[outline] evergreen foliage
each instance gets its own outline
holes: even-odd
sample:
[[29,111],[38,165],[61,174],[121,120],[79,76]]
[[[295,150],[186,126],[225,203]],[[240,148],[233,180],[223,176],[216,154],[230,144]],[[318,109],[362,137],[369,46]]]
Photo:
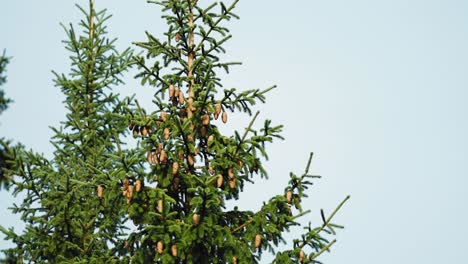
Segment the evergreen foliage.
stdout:
[[[316,176],[309,174],[312,153],[303,173],[291,175],[284,192],[270,198],[257,212],[226,208],[226,201],[240,199],[245,185],[269,175],[263,165],[268,158],[266,144],[281,138],[282,127],[267,119],[261,126],[256,123],[260,113],[254,109],[258,102],[265,103],[267,93],[275,88],[244,90],[224,88],[219,73],[241,63],[223,61],[224,45],[231,37],[225,22],[238,18],[234,10],[239,1],[207,3],[195,0],[177,0],[147,1],[161,7],[168,27],[162,39],[147,31],[145,41],[135,43],[143,52],[133,57],[129,49],[119,54],[113,47],[113,42],[106,38],[105,11],[95,12],[91,0],[89,12],[81,9],[86,17],[80,24],[84,34],[77,36],[72,25],[66,29],[69,39],[65,44],[71,53],[72,69],[68,76],[56,74],[56,83],[66,96],[67,118],[62,127],[54,130],[55,134],[51,142],[55,147],[53,158],[48,159],[41,155],[16,148],[12,151],[15,163],[9,171],[19,179],[13,183],[15,193],[27,194],[22,204],[14,206],[13,212],[20,214],[27,227],[21,235],[11,230],[1,229],[17,246],[5,251],[7,262],[62,263],[259,263],[266,252],[274,253],[274,263],[318,263],[317,258],[336,242],[329,237],[340,227],[331,221],[348,197],[327,217],[322,210],[319,227],[306,226],[303,235],[291,242],[291,249],[283,249],[284,234],[299,224],[296,219],[310,212],[301,206]],[[155,91],[151,110],[143,108],[131,98],[121,99],[107,89],[122,82],[120,76],[132,64],[139,70],[135,77]],[[236,112],[251,115],[251,121],[246,128],[229,135],[221,134],[219,127],[230,121],[229,117]],[[129,128],[138,143],[135,149],[124,149],[122,141]],[[130,220],[134,227],[133,231],[126,230]]]
[[[277,252],[279,244],[284,241],[283,236],[291,226],[298,225],[295,219],[309,212],[302,209],[301,203],[315,176],[309,174],[311,155],[305,171],[298,175],[291,173],[290,180],[283,193],[273,197],[257,211],[227,210],[224,201],[239,198],[246,183],[253,183],[259,177],[268,177],[262,162],[267,159],[266,144],[276,139],[282,139],[281,133],[282,127],[267,120],[258,128],[254,127],[259,112],[254,113],[253,107],[258,102],[264,102],[266,93],[274,88],[245,90],[223,89],[222,81],[218,76],[223,69],[229,74],[230,67],[241,63],[223,61],[220,55],[225,52],[223,46],[231,37],[224,23],[239,17],[233,12],[239,0],[234,0],[228,5],[222,2],[205,4],[196,0],[147,1],[160,6],[168,27],[162,39],[146,31],[147,41],[134,43],[145,52],[134,60],[140,71],[136,77],[143,83],[154,87],[154,108],[150,110],[139,108],[129,117],[134,135],[140,139],[141,147],[147,154],[149,173],[128,180],[146,186],[142,191],[129,195],[124,185],[124,194],[128,196],[129,207],[128,213],[139,229],[129,235],[128,245],[132,263],[257,263],[265,251],[275,252],[276,256],[274,263],[314,263],[319,255],[328,250],[334,241],[329,242],[323,234],[335,234],[334,229],[341,227],[331,223],[331,217],[326,218],[322,211],[323,224],[315,228],[308,226],[305,234],[293,242],[293,249]],[[252,116],[252,120],[245,130],[237,131],[231,136],[223,135],[217,128],[228,122],[228,116],[235,112],[243,112]]]
[[18,235],[11,229],[1,228],[7,237],[15,243],[16,247],[5,251],[9,263],[106,263],[117,259],[115,249],[123,234],[124,222],[122,211],[118,176],[120,172],[112,161],[114,156],[127,155],[119,148],[120,138],[125,133],[127,126],[122,114],[126,106],[125,100],[121,101],[116,94],[110,93],[108,89],[123,82],[119,77],[128,68],[131,55],[130,49],[118,54],[113,45],[114,41],[107,38],[105,22],[109,18],[104,11],[95,12],[91,0],[89,12],[81,9],[85,16],[80,25],[82,33],[78,34],[72,25],[65,29],[69,39],[64,42],[71,55],[71,71],[68,75],[55,73],[55,82],[65,95],[66,119],[60,128],[53,128],[54,134],[51,142],[55,148],[52,160],[40,154],[18,148],[13,151],[15,162],[11,173],[18,176],[14,184],[14,194],[21,193],[26,196],[21,204],[13,206],[12,212],[19,214],[26,225],[25,231]]
[[[10,58],[6,56],[5,52],[3,52],[3,53],[0,57],[0,86],[6,83],[6,67],[10,60]],[[1,88],[0,91],[0,115],[8,106],[8,105],[11,101],[11,99],[5,97],[4,92]]]
[[[10,146],[10,141],[0,137],[0,190],[2,187],[8,188],[9,183],[10,179],[5,170],[9,167],[8,162],[10,158],[9,153]],[[5,51],[0,57],[0,113],[0,114],[7,109],[8,105],[11,103],[11,99],[5,97],[4,91],[1,87],[7,81],[6,74],[6,67],[10,60],[10,58],[6,56]]]

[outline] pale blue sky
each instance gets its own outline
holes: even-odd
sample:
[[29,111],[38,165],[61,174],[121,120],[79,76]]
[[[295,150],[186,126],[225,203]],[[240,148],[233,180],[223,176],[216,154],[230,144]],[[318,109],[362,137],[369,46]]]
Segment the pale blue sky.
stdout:
[[[261,116],[285,125],[285,141],[275,143],[269,148],[270,160],[267,166],[272,178],[249,187],[240,203],[242,208],[258,208],[263,201],[283,190],[289,171],[302,172],[310,150],[316,153],[311,171],[324,176],[310,192],[307,207],[314,211],[303,220],[319,223],[319,208],[329,211],[349,193],[352,198],[335,220],[347,227],[337,235],[338,242],[323,260],[328,264],[355,263],[363,264],[468,263],[466,238],[468,234],[467,189],[468,143],[467,106],[468,62],[468,1],[444,0],[295,0],[289,1],[241,0],[237,11],[242,19],[231,24],[234,37],[228,44],[228,58],[245,62],[224,80],[227,87],[254,88],[276,84],[280,87],[271,93],[266,105],[261,107]],[[3,88],[15,102],[0,118],[0,134],[50,156],[52,148],[48,141],[52,134],[48,126],[57,126],[64,117],[63,96],[53,84],[51,71],[68,72],[68,55],[61,42],[65,35],[59,24],[77,20],[81,15],[74,6],[75,1],[51,0],[43,1],[17,0],[0,3],[0,48],[6,48],[9,55],[14,57],[8,68],[8,83]],[[118,46],[124,47],[134,41],[143,40],[145,29],[160,35],[164,29],[157,6],[146,4],[144,0],[96,1],[98,7],[106,6],[114,16],[110,21],[111,35],[119,37]],[[118,90],[123,94],[137,93],[145,106],[151,107],[148,98],[151,92],[150,88],[142,88],[128,76],[126,88]],[[18,217],[12,217],[6,209],[12,201],[3,190],[0,194],[1,225],[18,225]],[[248,122],[244,116],[231,116],[231,127],[242,128]],[[0,241],[0,249],[8,245]],[[87,1],[76,1],[85,5]]]

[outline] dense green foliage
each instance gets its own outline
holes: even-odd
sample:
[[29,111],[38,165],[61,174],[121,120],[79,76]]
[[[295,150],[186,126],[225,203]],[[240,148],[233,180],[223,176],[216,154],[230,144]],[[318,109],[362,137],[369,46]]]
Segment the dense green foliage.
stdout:
[[[14,207],[13,212],[21,214],[27,228],[20,235],[11,230],[1,229],[18,247],[5,251],[9,262],[112,263],[258,263],[267,251],[275,255],[274,263],[312,263],[336,241],[327,241],[326,234],[335,234],[335,226],[331,221],[337,210],[327,218],[322,210],[323,223],[316,227],[307,226],[304,234],[290,244],[292,248],[283,250],[284,234],[298,224],[297,218],[309,213],[301,207],[307,191],[315,177],[309,173],[312,154],[303,174],[290,173],[290,180],[283,192],[271,198],[257,212],[225,207],[226,201],[239,199],[246,184],[254,184],[259,177],[269,177],[263,165],[268,158],[266,144],[281,138],[282,127],[267,119],[261,126],[256,123],[260,113],[255,111],[256,103],[265,102],[267,93],[274,88],[245,90],[236,88],[225,89],[219,76],[221,71],[229,72],[230,67],[241,63],[222,61],[223,44],[231,38],[225,23],[237,17],[233,12],[238,2],[203,4],[195,0],[148,1],[162,7],[167,30],[161,39],[146,31],[147,40],[135,43],[142,53],[133,57],[128,50],[118,54],[113,47],[113,42],[105,38],[105,12],[94,12],[93,0],[88,11],[82,10],[86,18],[80,25],[84,33],[78,36],[71,25],[67,30],[67,48],[72,54],[72,70],[68,76],[56,74],[56,84],[66,96],[67,119],[55,133],[52,143],[56,148],[52,159],[16,148],[12,153],[15,162],[9,172],[15,175],[14,192],[27,195],[22,204]],[[132,98],[121,99],[107,89],[122,82],[120,76],[132,64],[138,71],[136,78],[154,90],[153,106],[149,109],[143,108]],[[229,121],[229,116],[237,112],[249,114],[252,118],[247,128],[225,135],[218,129]],[[124,145],[127,126],[137,143],[133,150]]]
[[[168,0],[164,1],[148,1],[162,7],[168,27],[162,40],[147,31],[147,41],[135,43],[144,50],[144,54],[134,59],[140,70],[137,78],[155,88],[153,111],[139,109],[131,117],[133,132],[143,129],[153,133],[133,133],[141,139],[141,146],[147,151],[151,172],[144,178],[140,176],[137,180],[147,183],[157,183],[156,188],[146,188],[130,202],[129,215],[139,227],[137,232],[131,234],[129,242],[134,261],[138,263],[148,263],[154,261],[192,263],[257,263],[265,250],[273,251],[283,239],[283,234],[296,224],[295,219],[306,212],[302,212],[301,201],[306,195],[305,190],[313,183],[309,180],[314,177],[308,174],[309,163],[304,173],[298,176],[291,174],[291,180],[283,193],[272,198],[257,212],[225,209],[225,200],[240,198],[244,184],[255,182],[256,177],[268,177],[262,163],[268,157],[264,146],[276,138],[281,139],[281,126],[273,125],[269,119],[257,130],[254,123],[259,113],[253,115],[252,121],[244,131],[237,131],[231,136],[222,135],[217,127],[226,123],[231,112],[243,112],[252,115],[254,104],[265,101],[265,94],[274,87],[263,90],[257,89],[251,90],[223,89],[222,80],[218,77],[220,69],[229,72],[229,67],[240,63],[223,61],[219,55],[225,52],[223,44],[232,37],[224,23],[238,16],[233,13],[237,0],[228,5],[221,2],[204,5],[195,0],[183,1]],[[294,243],[294,249],[277,253],[276,263],[288,263],[292,261],[311,262],[331,245],[322,235],[323,231],[334,232],[329,220],[324,219],[324,225],[317,228],[309,228],[308,232]],[[176,257],[170,248],[175,245],[179,251]],[[303,248],[311,248],[310,253],[304,254]],[[291,210],[291,205],[298,209],[297,214]]]
[[[4,138],[0,138],[0,189],[2,186],[7,187],[10,181],[10,178],[5,171],[9,167],[8,160],[10,159],[9,152],[10,146],[10,142]],[[7,109],[9,103],[11,103],[11,99],[5,97],[4,91],[1,87],[6,81],[6,67],[10,60],[10,58],[6,56],[5,52],[0,56],[0,114]]]
[[[4,84],[6,81],[6,67],[10,60],[10,58],[5,55],[5,51],[0,57],[0,86]],[[11,100],[5,97],[4,92],[4,91],[0,89],[0,114],[6,109]]]
[[[127,69],[131,54],[128,50],[120,54],[113,48],[113,42],[105,37],[106,28],[103,24],[108,17],[104,12],[88,13],[83,10],[87,19],[80,24],[83,34],[77,35],[73,27],[65,28],[68,35],[66,47],[71,53],[71,71],[68,75],[56,74],[55,83],[66,96],[67,119],[60,128],[54,130],[54,136],[51,143],[56,147],[52,160],[31,151],[15,150],[13,172],[17,177],[14,183],[14,192],[27,195],[22,204],[14,206],[13,212],[19,214],[27,226],[20,236],[11,230],[2,229],[17,247],[6,252],[7,256],[20,262],[83,263],[104,263],[115,258],[116,245],[122,237],[124,219],[120,203],[119,172],[112,160],[115,155],[126,155],[118,149],[121,135],[126,131],[127,124],[122,115],[125,105],[116,95],[109,92],[109,87],[121,83],[120,74]],[[102,199],[96,198],[97,186],[104,189]]]

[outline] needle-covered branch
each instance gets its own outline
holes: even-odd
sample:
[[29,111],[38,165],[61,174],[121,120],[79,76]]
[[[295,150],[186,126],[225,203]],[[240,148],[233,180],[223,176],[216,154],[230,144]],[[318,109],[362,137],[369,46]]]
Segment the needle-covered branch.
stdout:
[[[11,162],[12,158],[10,155],[11,141],[0,137],[0,190],[2,187],[8,189],[12,179],[11,176],[7,172],[10,167],[9,163]],[[7,81],[6,74],[6,67],[10,61],[11,58],[6,56],[5,50],[0,56],[0,114],[7,109],[8,105],[13,101],[6,97],[4,92],[1,86]]]
[[[282,264],[290,263],[291,259],[296,263],[321,263],[317,259],[320,255],[326,251],[329,251],[331,246],[337,241],[335,240],[330,241],[321,233],[324,232],[328,235],[336,235],[334,228],[343,228],[342,226],[334,224],[331,222],[336,213],[339,211],[344,204],[350,197],[348,195],[335,209],[326,220],[322,209],[321,214],[323,222],[319,227],[312,228],[311,223],[306,227],[303,228],[308,232],[303,234],[300,239],[295,239],[293,242],[294,249],[283,251],[278,253],[273,263]],[[309,250],[309,254],[305,252]]]
[[112,87],[123,83],[122,74],[128,70],[132,53],[130,48],[120,53],[113,47],[114,41],[107,38],[105,23],[109,18],[104,11],[95,12],[94,1],[89,0],[89,9],[80,8],[86,17],[80,22],[80,33],[71,26],[65,29],[68,38],[65,42],[66,48],[70,53],[71,69],[68,74],[55,74],[55,84],[65,95],[66,118],[61,127],[52,129],[53,135],[51,142],[55,150],[50,159],[19,147],[12,149],[11,154],[13,161],[8,173],[15,177],[12,185],[14,194],[21,195],[23,202],[12,207],[12,212],[20,215],[26,226],[22,232],[17,233],[12,230],[1,229],[17,247],[5,251],[6,261],[44,263],[101,263],[114,262],[119,259],[120,252],[114,248],[122,243],[127,215],[122,211],[120,204],[124,200],[121,194],[121,182],[136,166],[120,168],[113,161],[113,157],[127,157],[136,154],[122,149],[121,137],[128,133],[125,115],[129,107],[126,100],[108,91]]

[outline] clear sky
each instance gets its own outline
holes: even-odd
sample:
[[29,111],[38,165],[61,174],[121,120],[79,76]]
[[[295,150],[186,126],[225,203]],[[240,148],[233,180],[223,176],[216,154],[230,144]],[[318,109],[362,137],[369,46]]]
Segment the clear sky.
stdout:
[[[468,0],[327,0],[255,1],[241,0],[237,12],[242,18],[230,24],[234,38],[228,44],[228,58],[243,61],[225,80],[226,87],[259,88],[276,84],[280,87],[272,92],[266,104],[260,107],[262,117],[284,124],[286,140],[272,144],[269,150],[270,160],[267,165],[271,179],[249,187],[239,203],[241,208],[255,209],[271,196],[282,192],[290,171],[303,172],[309,151],[316,153],[311,172],[324,176],[310,191],[306,206],[314,211],[303,220],[320,223],[319,208],[331,211],[348,193],[353,197],[335,219],[347,228],[339,233],[331,254],[322,259],[328,264],[355,263],[363,264],[468,263],[468,226],[468,190],[468,126],[467,122],[468,104]],[[6,48],[13,60],[8,68],[8,82],[4,87],[6,94],[15,101],[0,118],[0,136],[12,139],[49,156],[53,148],[48,142],[52,133],[48,126],[57,126],[64,117],[63,95],[53,84],[51,70],[68,73],[69,66],[68,55],[61,42],[66,36],[59,24],[75,21],[81,16],[73,1],[53,0],[42,1],[19,0],[0,3],[0,49]],[[109,22],[110,35],[119,37],[118,46],[123,49],[133,41],[144,40],[144,29],[159,35],[165,30],[157,5],[147,5],[144,0],[95,1],[98,7],[106,7],[114,16]],[[146,106],[152,108],[148,98],[152,93],[151,88],[139,86],[129,75],[125,86],[119,90],[124,95],[136,93]],[[0,223],[5,226],[22,226],[6,209],[13,202],[8,193],[0,191]],[[231,116],[231,126],[242,130],[248,119],[244,116]],[[9,245],[0,241],[0,249]],[[85,6],[87,1],[77,1]]]

